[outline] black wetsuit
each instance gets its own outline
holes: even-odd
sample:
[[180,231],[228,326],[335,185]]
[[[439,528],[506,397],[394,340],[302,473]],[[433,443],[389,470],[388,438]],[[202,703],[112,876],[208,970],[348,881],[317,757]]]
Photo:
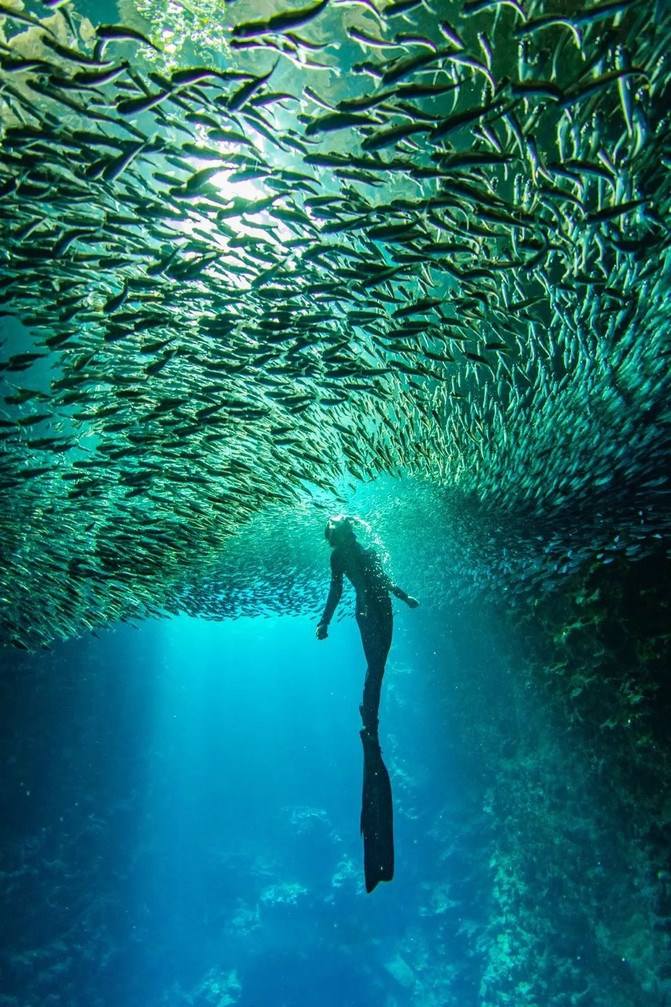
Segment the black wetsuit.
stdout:
[[367,664],[363,701],[361,712],[365,728],[372,734],[377,735],[380,696],[383,676],[392,638],[393,619],[390,592],[406,601],[408,596],[385,574],[375,550],[365,548],[355,540],[335,547],[331,555],[331,584],[321,624],[328,625],[342,594],[343,574],[353,584],[356,594],[356,618],[359,628]]
[[324,612],[318,628],[318,636],[328,625],[342,594],[343,576],[347,576],[356,590],[356,618],[362,640],[367,666],[361,714],[364,726],[360,733],[363,747],[364,767],[360,826],[364,842],[364,867],[366,892],[371,892],[379,882],[392,880],[394,873],[393,808],[390,778],[383,760],[378,735],[378,714],[382,682],[387,658],[391,646],[393,622],[390,592],[414,607],[418,603],[391,581],[384,571],[375,550],[364,548],[353,536],[334,546],[331,555],[331,584]]

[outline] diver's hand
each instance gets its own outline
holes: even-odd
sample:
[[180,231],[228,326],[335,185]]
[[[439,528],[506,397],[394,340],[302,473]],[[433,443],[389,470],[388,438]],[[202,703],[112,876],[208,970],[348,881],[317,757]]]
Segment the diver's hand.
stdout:
[[413,597],[409,596],[408,595],[406,602],[409,607],[413,608],[417,608],[419,605],[419,601]]
[[320,623],[317,627],[316,632],[316,636],[318,640],[323,640],[327,638],[328,634],[328,628],[326,624]]

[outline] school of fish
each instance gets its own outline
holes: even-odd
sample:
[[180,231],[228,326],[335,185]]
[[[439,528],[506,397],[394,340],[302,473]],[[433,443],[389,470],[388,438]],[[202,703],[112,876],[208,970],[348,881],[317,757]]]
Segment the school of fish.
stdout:
[[[331,503],[343,487],[385,472],[427,481],[482,508],[561,537],[556,554],[616,539],[632,557],[660,544],[669,532],[671,97],[671,6],[657,0],[463,0],[319,0],[302,6],[241,1],[212,4],[212,39],[187,38],[197,5],[120,2],[118,23],[93,23],[74,0],[0,0],[0,487],[0,641],[31,649],[122,619],[181,609],[191,576],[219,562],[231,537],[268,509]],[[187,39],[178,52],[164,21],[169,8]]]

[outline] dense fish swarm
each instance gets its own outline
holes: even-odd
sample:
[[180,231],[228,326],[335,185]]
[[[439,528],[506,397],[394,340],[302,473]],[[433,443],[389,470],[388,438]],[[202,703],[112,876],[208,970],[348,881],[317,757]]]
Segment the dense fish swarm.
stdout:
[[74,4],[2,2],[0,6],[0,310],[5,313],[0,430],[2,639],[29,648],[115,619],[177,607],[189,570],[216,562],[224,544],[248,519],[270,507],[332,501],[336,489],[383,472],[422,478],[482,507],[567,536],[579,554],[615,539],[634,556],[668,531],[669,449],[669,207],[671,7],[645,0],[606,0],[598,5],[548,0],[391,0],[324,0],[294,8],[246,2],[196,5],[120,4],[120,24],[94,24]]

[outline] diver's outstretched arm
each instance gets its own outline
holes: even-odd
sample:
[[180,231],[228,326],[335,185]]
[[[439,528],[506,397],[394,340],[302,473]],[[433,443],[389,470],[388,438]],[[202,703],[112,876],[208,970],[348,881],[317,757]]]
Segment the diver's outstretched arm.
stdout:
[[392,582],[391,578],[384,569],[381,561],[379,555],[375,554],[373,558],[373,562],[376,573],[384,584],[388,591],[413,608],[417,607],[419,603],[414,597],[410,596],[401,588]]
[[390,588],[391,592],[397,597],[413,608],[417,607],[420,603],[414,597],[410,596],[398,586],[392,584]]
[[323,614],[316,631],[318,639],[325,639],[327,635],[327,629],[336,608],[341,598],[343,585],[343,574],[335,558],[333,553],[331,559],[331,582],[329,592]]

